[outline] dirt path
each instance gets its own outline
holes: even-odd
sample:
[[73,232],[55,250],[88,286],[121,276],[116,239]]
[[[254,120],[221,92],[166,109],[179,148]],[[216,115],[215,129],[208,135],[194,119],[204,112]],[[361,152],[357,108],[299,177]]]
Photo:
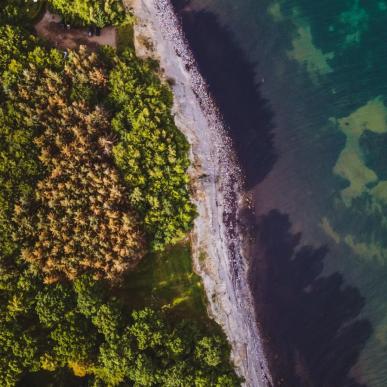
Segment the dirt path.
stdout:
[[89,36],[86,28],[72,28],[68,30],[60,23],[61,19],[60,16],[53,14],[48,11],[47,10],[43,17],[35,26],[36,31],[39,36],[48,40],[53,43],[56,47],[64,49],[68,48],[73,49],[81,45],[86,45],[90,48],[95,49],[99,46],[104,45],[108,45],[116,48],[116,29],[113,27],[106,27],[101,30],[101,36]]

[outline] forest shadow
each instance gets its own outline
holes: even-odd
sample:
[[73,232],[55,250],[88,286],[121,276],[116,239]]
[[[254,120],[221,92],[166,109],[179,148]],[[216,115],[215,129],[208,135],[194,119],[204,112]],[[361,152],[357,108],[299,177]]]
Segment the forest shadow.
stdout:
[[227,126],[228,132],[233,141],[242,169],[246,175],[247,189],[251,188],[263,180],[272,168],[277,158],[274,148],[274,133],[273,114],[266,99],[262,97],[259,91],[259,86],[255,81],[256,76],[253,63],[249,62],[241,48],[237,44],[230,31],[219,23],[215,15],[206,11],[194,11],[189,8],[189,1],[174,0],[174,6],[181,19],[184,32],[197,61],[200,72],[205,79]]
[[91,381],[88,376],[84,377],[78,377],[74,375],[68,367],[63,368],[59,369],[55,372],[43,371],[33,372],[29,372],[24,375],[21,380],[17,383],[17,387],[85,387],[89,386]]
[[353,379],[350,374],[351,368],[355,365],[364,346],[372,331],[371,323],[367,320],[358,318],[359,314],[364,306],[365,300],[356,288],[344,284],[343,277],[338,272],[327,276],[321,276],[324,259],[328,253],[327,247],[315,248],[311,246],[300,246],[301,234],[292,233],[289,217],[273,209],[270,213],[259,218],[256,230],[257,234],[256,249],[249,276],[257,313],[263,334],[271,372],[273,376],[274,386],[299,387],[359,387],[364,386]]

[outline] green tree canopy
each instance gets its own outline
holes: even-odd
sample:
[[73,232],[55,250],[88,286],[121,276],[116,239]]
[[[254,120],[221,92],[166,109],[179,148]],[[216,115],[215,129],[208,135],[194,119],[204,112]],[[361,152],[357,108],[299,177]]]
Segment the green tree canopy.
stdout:
[[[24,273],[24,278],[13,291],[9,291],[5,294],[0,292],[0,296],[8,298],[7,306],[0,313],[0,380],[4,386],[13,386],[23,373],[30,371],[46,370],[54,373],[59,371],[64,367],[69,367],[78,376],[92,375],[97,384],[117,386],[121,383],[134,383],[140,386],[181,386],[204,385],[215,386],[221,380],[230,380],[233,386],[239,385],[229,361],[229,350],[224,340],[216,335],[211,337],[204,335],[203,328],[192,321],[174,323],[166,313],[147,308],[130,313],[124,305],[114,297],[114,291],[106,288],[107,284],[84,277],[75,284],[69,283],[46,285],[38,277],[30,276]],[[85,286],[79,286],[81,282],[87,286],[88,299],[97,299],[103,286],[104,300],[99,305],[92,303],[94,310],[93,314],[87,313],[78,305],[84,305],[80,300],[84,299]]]
[[109,75],[110,92],[110,100],[115,107],[116,113],[112,121],[113,129],[120,135],[120,140],[113,150],[116,163],[123,173],[126,182],[131,188],[130,200],[132,205],[143,214],[145,227],[152,240],[152,249],[161,251],[166,245],[176,243],[191,229],[195,213],[195,209],[190,200],[188,186],[189,178],[187,174],[187,169],[189,165],[188,152],[189,146],[183,135],[179,132],[174,123],[170,111],[172,104],[172,96],[170,90],[165,86],[161,84],[150,62],[141,62],[131,51],[126,51],[118,61]]
[[125,11],[121,0],[49,0],[50,4],[61,14],[68,20],[77,23],[84,25],[91,24],[95,24],[100,27],[103,27],[107,25],[116,25],[123,22],[125,18]]

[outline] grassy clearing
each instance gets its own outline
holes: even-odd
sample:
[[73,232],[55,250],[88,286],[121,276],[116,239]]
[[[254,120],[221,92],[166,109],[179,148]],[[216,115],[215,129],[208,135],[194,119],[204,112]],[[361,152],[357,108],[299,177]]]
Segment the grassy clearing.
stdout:
[[193,272],[190,248],[188,244],[180,244],[170,248],[165,252],[158,254],[150,254],[141,262],[137,270],[127,275],[123,289],[124,294],[120,294],[131,308],[139,308],[147,306],[166,308],[173,314],[179,316],[203,321],[208,320],[206,309],[204,292],[200,277]]
[[134,32],[133,21],[131,18],[127,20],[124,23],[117,27],[116,32],[117,50],[119,53],[124,51],[126,49],[131,48],[129,49],[134,49]]

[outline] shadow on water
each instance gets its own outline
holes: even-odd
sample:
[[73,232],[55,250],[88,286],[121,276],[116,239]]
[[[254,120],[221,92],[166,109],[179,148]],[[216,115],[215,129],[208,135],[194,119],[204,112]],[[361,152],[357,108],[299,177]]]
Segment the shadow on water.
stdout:
[[275,386],[300,387],[363,387],[350,376],[350,370],[357,362],[359,355],[371,333],[372,329],[369,321],[357,318],[365,303],[364,299],[356,288],[345,285],[342,277],[338,272],[327,276],[321,276],[324,259],[329,252],[326,247],[300,246],[301,235],[292,233],[288,216],[273,210],[258,220],[257,229],[256,254],[251,266],[250,279],[252,289],[269,359],[271,370],[274,376]]
[[211,93],[215,99],[227,125],[242,167],[247,179],[248,188],[251,188],[263,180],[270,171],[277,158],[274,149],[273,114],[268,105],[268,101],[260,95],[259,86],[254,82],[255,76],[254,65],[249,62],[229,31],[218,23],[216,16],[211,13],[203,11],[193,11],[187,6],[189,2],[175,0],[174,5],[180,16],[184,30],[198,64],[200,71],[207,83]]
[[[256,247],[251,264],[250,279],[260,325],[265,338],[265,345],[275,386],[298,387],[362,387],[351,375],[351,371],[372,332],[370,321],[358,317],[366,302],[356,288],[344,284],[343,277],[338,273],[322,277],[323,261],[330,251],[325,247],[301,246],[301,235],[292,233],[289,217],[274,210],[256,220]],[[191,10],[188,0],[172,0],[181,19],[184,31],[198,63],[200,71],[206,80],[227,124],[250,188],[261,182],[272,169],[278,157],[274,147],[274,133],[273,114],[266,100],[260,94],[260,87],[254,82],[255,76],[254,67],[246,58],[229,31],[218,23],[216,16],[208,12]]]

